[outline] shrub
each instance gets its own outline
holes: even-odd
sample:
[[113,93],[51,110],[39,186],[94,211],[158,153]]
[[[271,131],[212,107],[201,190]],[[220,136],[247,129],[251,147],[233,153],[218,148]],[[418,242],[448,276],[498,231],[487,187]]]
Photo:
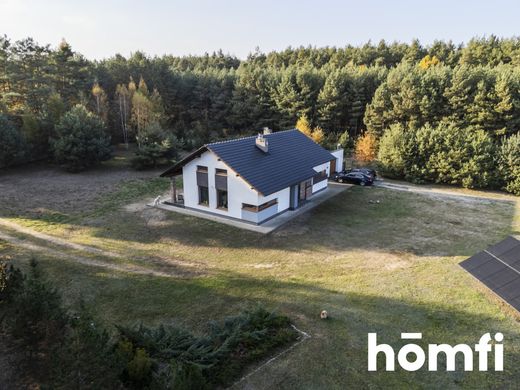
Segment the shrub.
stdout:
[[142,169],[155,167],[167,163],[170,158],[174,157],[176,153],[175,148],[175,138],[167,135],[158,122],[152,122],[141,131],[138,140],[139,147],[135,155],[130,162],[135,169]]
[[355,157],[357,161],[364,162],[372,162],[377,156],[377,142],[376,137],[370,133],[366,133],[360,137],[359,137],[355,145]]
[[520,196],[520,133],[503,139],[498,150],[498,171],[502,180],[502,187],[507,191]]
[[111,343],[108,333],[96,324],[90,315],[82,308],[76,316],[70,316],[62,304],[61,295],[42,276],[36,261],[31,259],[31,272],[27,277],[13,267],[6,267],[6,261],[0,262],[0,307],[7,335],[21,348],[28,360],[26,366],[31,371],[28,375],[35,375],[41,384],[53,388],[83,388],[87,389],[110,388],[121,388],[122,383],[119,378],[123,369]]
[[[28,366],[38,377],[40,383],[44,388],[111,389],[125,388],[176,389],[208,389],[229,385],[250,362],[264,358],[267,354],[297,338],[297,332],[291,328],[288,318],[260,308],[217,322],[211,322],[206,336],[196,336],[175,326],[160,326],[156,328],[148,328],[141,325],[133,328],[118,327],[119,332],[111,337],[105,329],[95,322],[82,304],[77,314],[70,315],[61,304],[61,296],[46,282],[42,280],[36,262],[31,263],[31,276],[25,278],[19,272],[14,272],[2,265],[0,271],[0,305],[10,336],[24,342],[18,344],[26,351],[30,352]],[[5,292],[15,285],[20,286],[13,291],[13,300],[4,300]]]
[[26,153],[26,143],[20,133],[5,116],[0,114],[0,168],[17,164],[22,162]]
[[24,282],[24,277],[20,270],[16,268],[10,263],[10,258],[4,257],[0,259],[0,303],[5,302],[10,303],[22,287]]
[[20,340],[30,353],[38,351],[44,340],[47,343],[51,343],[61,336],[67,320],[67,315],[61,306],[61,297],[55,288],[52,287],[40,278],[40,274],[38,266],[35,260],[31,260],[31,273],[29,278],[24,279],[23,283],[12,298],[11,310],[6,319],[11,333],[16,339]]
[[124,369],[124,360],[117,354],[110,337],[105,329],[95,322],[84,306],[80,304],[80,309],[78,313],[71,317],[60,341],[53,346],[52,353],[52,373],[49,383],[51,388],[58,388],[111,389],[122,388],[121,375]]
[[68,170],[72,172],[79,172],[102,161],[109,159],[111,154],[110,143],[110,138],[106,132],[105,126],[102,120],[98,116],[88,111],[83,105],[77,105],[65,114],[64,114],[56,127],[56,138],[51,141],[54,157],[57,163],[61,164]]
[[172,365],[173,377],[172,386],[165,386],[162,388],[168,389],[170,388],[180,390],[190,390],[194,389],[203,390],[211,388],[203,374],[201,368],[196,365],[188,363],[173,363]]
[[[162,383],[165,388],[200,388],[227,385],[250,362],[262,358],[273,349],[286,344],[296,338],[296,333],[290,326],[289,320],[283,316],[258,308],[224,320],[210,323],[210,330],[207,336],[197,337],[179,328],[171,326],[160,326],[156,328],[148,328],[141,325],[134,328],[119,327],[121,338],[137,349],[144,349],[157,364],[153,364],[153,384]],[[123,350],[130,349],[123,345],[118,349]]]
[[147,383],[150,378],[152,362],[148,354],[145,350],[141,348],[137,348],[133,359],[129,362],[127,367],[128,371],[129,378],[133,383],[142,385]]
[[137,149],[135,156],[131,160],[131,164],[135,169],[139,170],[156,167],[164,164],[168,161],[168,157],[171,153],[172,149],[168,140],[165,141],[142,146],[138,151]]
[[1,263],[0,261],[0,301],[2,301],[3,294],[4,294],[7,289],[8,283],[8,272],[7,263],[2,261]]

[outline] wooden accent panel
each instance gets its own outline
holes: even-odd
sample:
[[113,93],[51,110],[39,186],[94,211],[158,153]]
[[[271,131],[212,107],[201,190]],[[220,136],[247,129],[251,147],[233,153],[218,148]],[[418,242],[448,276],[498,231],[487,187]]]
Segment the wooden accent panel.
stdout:
[[336,172],[336,159],[332,160],[331,160],[330,164],[330,168],[329,170],[330,174],[332,174]]

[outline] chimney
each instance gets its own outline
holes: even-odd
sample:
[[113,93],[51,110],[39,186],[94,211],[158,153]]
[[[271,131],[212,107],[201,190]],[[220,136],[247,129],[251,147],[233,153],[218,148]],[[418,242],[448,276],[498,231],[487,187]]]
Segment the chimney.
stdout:
[[272,130],[270,128],[266,127],[264,127],[263,130],[263,134],[265,135],[272,134]]
[[255,142],[256,146],[265,153],[269,152],[268,151],[268,140],[262,135],[264,134],[258,134],[258,135]]

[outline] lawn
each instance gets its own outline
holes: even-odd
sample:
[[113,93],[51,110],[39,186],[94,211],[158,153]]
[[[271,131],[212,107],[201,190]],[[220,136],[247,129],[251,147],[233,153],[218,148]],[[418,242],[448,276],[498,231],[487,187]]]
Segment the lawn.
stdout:
[[[119,272],[79,264],[67,258],[78,253],[63,249],[61,258],[40,254],[41,263],[48,277],[55,280],[72,306],[82,297],[106,324],[144,322],[148,324],[171,321],[201,333],[208,320],[221,318],[259,304],[289,316],[296,326],[313,336],[254,374],[237,387],[268,388],[379,388],[385,386],[400,388],[513,387],[520,381],[520,332],[517,314],[483,288],[457,265],[460,261],[513,233],[520,234],[520,202],[512,197],[492,197],[488,199],[421,194],[378,188],[351,188],[269,235],[261,235],[209,221],[140,206],[142,202],[167,188],[168,182],[151,177],[125,178],[97,194],[81,208],[54,203],[25,208],[13,201],[0,210],[0,217],[32,229],[79,243],[118,253],[122,258],[101,257],[102,261],[130,264],[170,273],[174,277],[158,277]],[[406,372],[399,369],[393,373],[367,373],[367,332],[377,332],[379,340],[400,348],[400,332],[423,332],[423,347],[430,343],[475,344],[483,333],[501,331],[505,336],[505,369],[504,373],[454,372]],[[22,267],[28,260],[30,251],[0,242],[0,251],[16,256]],[[0,231],[44,245],[43,241],[0,226]],[[326,321],[320,320],[319,312],[327,309],[331,318]]]

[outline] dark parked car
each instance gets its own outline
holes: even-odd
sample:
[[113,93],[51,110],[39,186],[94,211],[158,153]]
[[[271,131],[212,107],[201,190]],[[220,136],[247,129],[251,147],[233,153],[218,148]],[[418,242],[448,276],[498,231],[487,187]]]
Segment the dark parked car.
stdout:
[[363,173],[365,175],[370,176],[374,181],[376,178],[376,172],[374,169],[366,168],[351,168],[353,169],[348,169],[343,171],[344,173],[357,172]]
[[348,183],[357,184],[362,186],[369,185],[373,184],[374,179],[370,176],[358,171],[354,172],[342,172],[334,174],[331,178],[335,181],[341,183]]

